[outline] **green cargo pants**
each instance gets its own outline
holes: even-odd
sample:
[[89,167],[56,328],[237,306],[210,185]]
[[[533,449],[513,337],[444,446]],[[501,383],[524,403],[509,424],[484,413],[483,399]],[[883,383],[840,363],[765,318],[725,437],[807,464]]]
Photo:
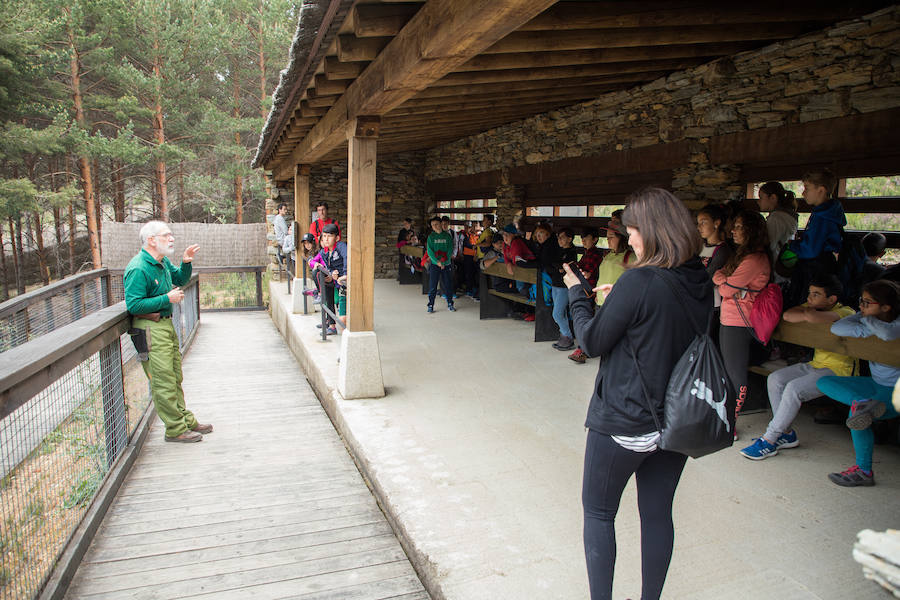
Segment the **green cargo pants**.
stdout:
[[151,394],[157,413],[165,425],[165,436],[176,437],[197,426],[198,422],[192,412],[186,409],[182,387],[183,378],[179,342],[170,317],[164,318],[157,322],[145,319],[134,319],[132,327],[143,329],[147,332],[149,347],[149,360],[141,363],[150,382]]

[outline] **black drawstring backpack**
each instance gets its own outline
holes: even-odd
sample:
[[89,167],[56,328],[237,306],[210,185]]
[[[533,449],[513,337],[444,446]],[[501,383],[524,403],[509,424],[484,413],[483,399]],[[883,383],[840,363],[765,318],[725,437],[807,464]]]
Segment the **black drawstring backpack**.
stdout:
[[652,404],[637,359],[636,352],[632,344],[632,354],[649,410],[660,433],[659,448],[698,458],[732,446],[736,417],[736,398],[719,350],[710,336],[713,315],[711,314],[705,332],[699,325],[688,310],[682,287],[671,274],[661,269],[653,269],[654,273],[667,283],[681,304],[697,334],[674,367],[669,378],[664,400],[662,423]]

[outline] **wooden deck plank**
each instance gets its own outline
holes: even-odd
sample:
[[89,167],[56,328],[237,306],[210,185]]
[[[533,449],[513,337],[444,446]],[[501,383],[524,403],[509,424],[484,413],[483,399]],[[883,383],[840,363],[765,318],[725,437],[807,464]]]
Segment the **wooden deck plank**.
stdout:
[[428,597],[336,431],[265,313],[203,314],[201,328],[184,365],[186,402],[202,422],[213,422],[215,431],[198,444],[165,444],[161,424],[156,422],[138,460],[106,516],[67,593],[66,598],[166,598],[199,597],[264,599],[277,597],[352,598]]

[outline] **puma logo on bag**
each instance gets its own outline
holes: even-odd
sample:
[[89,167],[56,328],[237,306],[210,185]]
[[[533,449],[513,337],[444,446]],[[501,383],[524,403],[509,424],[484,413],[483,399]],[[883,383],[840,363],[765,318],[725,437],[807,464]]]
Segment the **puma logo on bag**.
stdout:
[[713,390],[698,378],[694,380],[691,392],[692,395],[705,401],[709,406],[715,410],[718,417],[726,425],[726,431],[730,431],[730,424],[728,420],[725,405],[727,397],[727,392],[723,392],[723,399],[719,402],[715,402],[713,398]]

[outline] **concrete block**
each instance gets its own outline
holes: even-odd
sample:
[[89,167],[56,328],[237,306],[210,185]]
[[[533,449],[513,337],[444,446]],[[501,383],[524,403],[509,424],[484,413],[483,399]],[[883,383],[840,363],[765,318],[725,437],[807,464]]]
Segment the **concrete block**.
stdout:
[[307,308],[304,312],[303,293],[303,279],[294,277],[292,283],[292,314],[310,314],[314,312],[313,299],[310,295],[307,298]]
[[374,332],[354,332],[345,330],[341,336],[341,342],[340,361],[337,386],[339,392],[345,400],[364,398],[375,398],[384,396],[384,389],[380,357],[376,336]]

